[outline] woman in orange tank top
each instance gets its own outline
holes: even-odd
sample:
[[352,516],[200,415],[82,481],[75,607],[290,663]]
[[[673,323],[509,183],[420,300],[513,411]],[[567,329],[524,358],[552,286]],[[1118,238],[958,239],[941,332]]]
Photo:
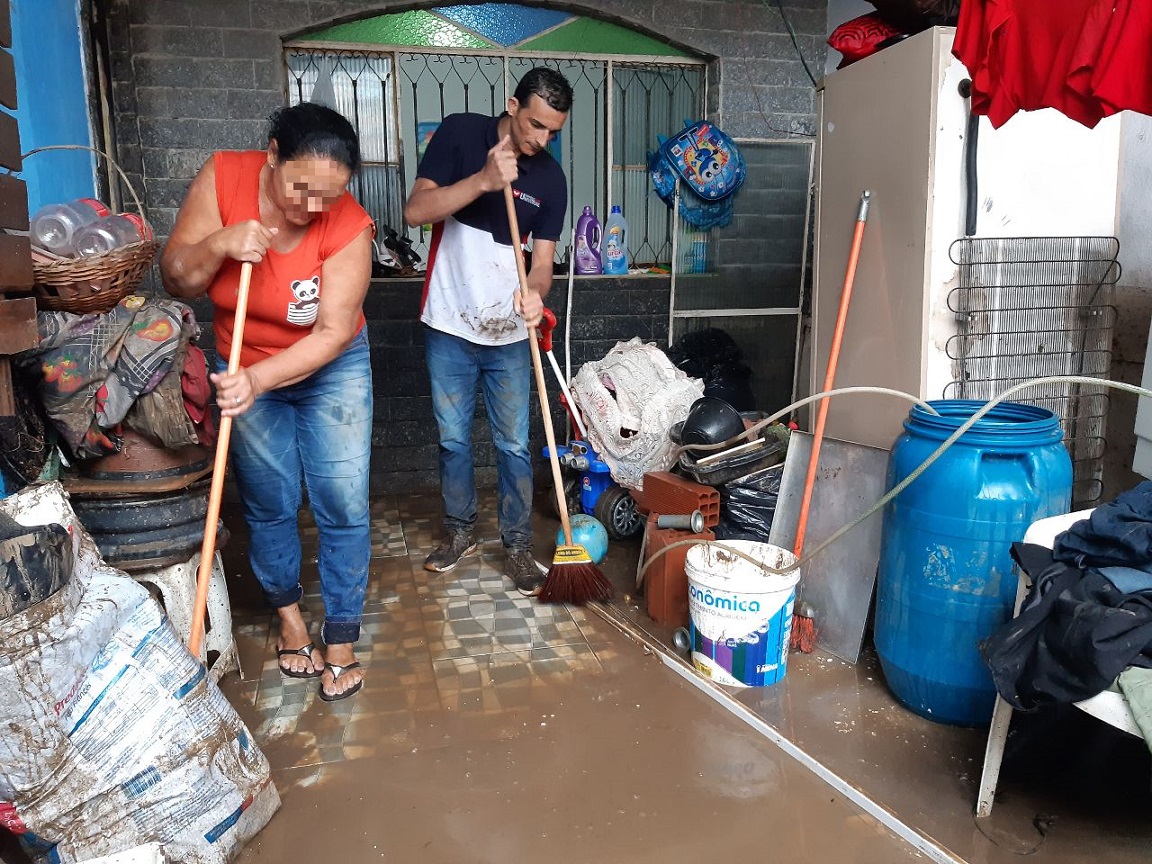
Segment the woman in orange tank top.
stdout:
[[[345,117],[323,106],[304,103],[273,113],[266,151],[216,152],[194,178],[160,260],[164,288],[180,299],[207,295],[213,302],[218,372],[212,376],[221,413],[234,419],[230,461],[250,535],[249,557],[252,569],[280,618],[279,666],[285,676],[321,679],[319,695],[325,702],[348,697],[362,687],[363,671],[354,659],[367,583],[369,556],[368,474],[372,413],[372,383],[362,304],[370,280],[372,220],[346,190],[361,160],[355,132]],[[321,652],[311,638],[299,604],[301,554],[297,523],[303,481],[320,536],[318,568],[325,609]],[[239,372],[227,375],[241,262],[254,264]]]

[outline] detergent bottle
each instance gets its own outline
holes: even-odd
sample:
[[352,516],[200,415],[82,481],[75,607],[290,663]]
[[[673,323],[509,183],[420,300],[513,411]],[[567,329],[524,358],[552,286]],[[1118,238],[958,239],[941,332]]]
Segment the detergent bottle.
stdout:
[[590,206],[585,206],[577,224],[575,239],[575,250],[574,273],[581,275],[597,275],[602,273],[602,267],[600,247],[601,243],[601,227]]
[[628,224],[622,215],[620,205],[613,205],[608,219],[605,226],[603,273],[608,274],[623,275],[628,273]]

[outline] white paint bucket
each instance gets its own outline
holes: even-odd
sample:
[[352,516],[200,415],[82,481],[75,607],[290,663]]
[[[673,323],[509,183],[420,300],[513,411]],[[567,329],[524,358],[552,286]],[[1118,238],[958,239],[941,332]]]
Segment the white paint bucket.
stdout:
[[[796,586],[800,578],[799,570],[781,574],[769,572],[717,544],[702,543],[689,549],[685,563],[689,589],[690,631],[693,663],[697,670],[718,683],[739,686],[758,686],[774,684],[785,676]],[[797,559],[790,551],[771,544],[744,540],[725,540],[722,545],[731,547],[771,567],[784,568],[794,565]]]

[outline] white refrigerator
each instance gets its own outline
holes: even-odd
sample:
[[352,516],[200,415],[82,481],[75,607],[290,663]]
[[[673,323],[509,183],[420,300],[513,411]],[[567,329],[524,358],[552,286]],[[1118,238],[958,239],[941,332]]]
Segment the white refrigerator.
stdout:
[[[812,329],[808,342],[809,393],[822,390],[861,192],[871,192],[871,203],[835,377],[835,386],[870,385],[894,388],[927,399],[951,398],[971,371],[970,356],[1018,356],[1025,350],[1051,351],[1051,340],[1030,339],[1027,333],[966,336],[968,324],[956,305],[971,292],[949,255],[955,241],[964,237],[967,187],[964,168],[968,103],[960,91],[968,70],[950,54],[955,28],[938,27],[922,32],[826,77],[822,91],[817,160]],[[1018,114],[996,131],[981,117],[977,147],[976,238],[1105,237],[1116,234],[1121,117],[1108,118],[1091,131],[1053,110]],[[850,395],[831,399],[826,436],[889,449],[899,434],[910,403],[888,396]],[[1102,418],[1091,433],[1102,442]],[[1039,305],[1052,302],[1044,293],[1034,295]]]

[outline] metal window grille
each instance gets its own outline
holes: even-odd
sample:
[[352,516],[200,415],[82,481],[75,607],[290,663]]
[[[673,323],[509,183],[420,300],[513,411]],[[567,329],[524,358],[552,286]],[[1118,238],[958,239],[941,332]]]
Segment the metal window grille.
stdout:
[[[959,285],[949,293],[949,308],[957,315],[958,331],[947,343],[947,354],[956,367],[956,379],[946,389],[945,398],[990,399],[1014,385],[1033,378],[1060,375],[1076,375],[1105,378],[1110,370],[1112,336],[1116,317],[1110,294],[1120,275],[1119,242],[1115,237],[1041,237],[1037,238],[973,238],[955,241],[949,254],[959,270]],[[1054,384],[1023,391],[1013,399],[1047,408],[1059,416],[1074,470],[1073,503],[1084,507],[1101,497],[1108,391],[1102,385]]]
[[[564,235],[556,246],[558,259],[566,255],[571,229],[585,204],[606,220],[611,204],[620,204],[631,229],[630,254],[637,265],[672,262],[672,220],[670,210],[650,191],[645,154],[656,147],[659,135],[671,135],[687,120],[699,119],[706,99],[707,75],[703,61],[601,56],[557,57],[528,53],[482,51],[362,50],[313,43],[288,47],[286,61],[290,105],[309,99],[320,76],[330,76],[338,110],[351,120],[360,137],[364,165],[351,190],[376,221],[403,232],[402,208],[414,178],[423,143],[443,116],[460,111],[499,114],[520,76],[540,64],[560,70],[574,87],[574,106],[554,148],[569,183],[569,206]],[[420,228],[413,239],[418,251],[426,257],[429,232]]]

